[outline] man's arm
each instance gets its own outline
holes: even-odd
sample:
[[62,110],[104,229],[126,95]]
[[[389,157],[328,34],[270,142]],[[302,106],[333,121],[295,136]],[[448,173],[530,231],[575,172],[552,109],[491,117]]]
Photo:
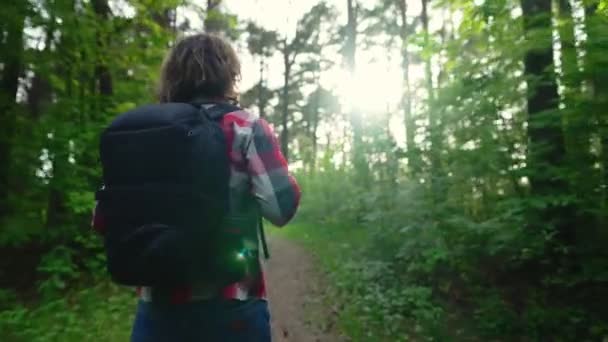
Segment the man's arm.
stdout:
[[294,177],[289,174],[287,162],[280,149],[278,141],[273,131],[266,121],[262,119],[258,119],[253,123],[251,140],[247,147],[246,156],[248,160],[248,170],[252,183],[252,191],[259,203],[264,217],[277,226],[283,226],[289,222],[295,214],[299,205],[301,191]]

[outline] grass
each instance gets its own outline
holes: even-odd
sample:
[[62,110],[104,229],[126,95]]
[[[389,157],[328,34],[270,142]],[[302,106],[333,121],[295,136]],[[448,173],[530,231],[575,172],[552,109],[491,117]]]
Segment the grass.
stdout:
[[135,296],[132,290],[118,287],[110,284],[103,284],[83,290],[73,291],[62,298],[48,301],[36,307],[15,306],[10,309],[0,312],[0,340],[4,341],[15,342],[25,341],[30,342],[62,341],[69,342],[94,341],[105,342],[129,341],[129,339],[136,302]]
[[330,270],[338,263],[344,262],[347,259],[357,256],[359,251],[366,247],[369,236],[367,231],[358,227],[335,226],[297,222],[283,228],[274,228],[269,230],[270,234],[279,236],[294,240],[299,242],[311,252],[315,256],[325,269]]

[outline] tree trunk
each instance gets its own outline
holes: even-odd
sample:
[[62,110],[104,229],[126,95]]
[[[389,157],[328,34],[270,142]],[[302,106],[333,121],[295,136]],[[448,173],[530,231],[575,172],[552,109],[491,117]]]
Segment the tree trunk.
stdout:
[[[600,162],[602,166],[602,173],[600,186],[602,194],[602,212],[605,212],[608,205],[608,119],[606,113],[606,109],[608,106],[608,87],[606,80],[608,77],[608,62],[604,56],[608,51],[608,44],[605,38],[605,20],[597,13],[599,1],[586,1],[585,14],[585,30],[587,34],[587,40],[585,46],[586,57],[584,65],[586,80],[587,96],[590,106],[595,113],[595,124],[597,128],[593,129],[599,138],[601,146]],[[602,218],[602,223],[608,222],[608,217],[605,213]]]
[[204,24],[205,31],[209,33],[216,33],[222,31],[222,23],[219,17],[219,7],[222,1],[223,0],[207,0],[207,10],[206,8],[207,13],[205,17]]
[[[98,92],[103,96],[109,96],[113,94],[113,87],[111,74],[109,69],[102,56],[104,51],[106,50],[109,43],[109,37],[102,31],[96,33],[97,45],[98,52],[97,57],[98,59],[96,63],[95,72],[97,83]],[[93,0],[92,2],[96,16],[99,18],[99,23],[103,26],[110,18],[111,10],[108,3],[108,0]]]
[[[591,201],[587,205],[594,206],[598,201],[598,197],[591,195],[598,192],[594,190],[598,185],[596,173],[593,169],[594,157],[591,153],[591,139],[590,135],[593,130],[592,121],[587,113],[581,111],[579,106],[583,88],[580,80],[581,72],[577,52],[574,21],[570,0],[557,0],[558,18],[558,30],[561,46],[561,73],[560,78],[562,89],[561,99],[563,106],[562,113],[564,117],[565,128],[564,137],[565,148],[567,152],[567,163],[572,175],[570,182],[571,190],[581,198],[587,198]],[[585,222],[590,222],[589,214],[583,214]]]
[[[587,59],[585,64],[586,72],[589,77],[588,83],[591,96],[596,100],[602,95],[608,93],[608,86],[602,77],[606,75],[608,67],[608,63],[603,60],[605,59],[598,56],[605,53],[608,48],[608,44],[604,42],[603,29],[598,27],[597,15],[598,1],[588,1],[584,10],[585,14],[585,27],[587,35],[586,53]],[[604,67],[607,69],[602,69]]]
[[409,73],[409,54],[408,49],[409,29],[407,21],[407,0],[397,0],[401,22],[400,31],[400,36],[402,44],[401,48],[402,66],[404,89],[402,100],[406,138],[406,146],[409,170],[413,176],[420,172],[420,164],[418,152],[414,141],[416,128],[412,113],[412,106]]
[[[358,178],[358,183],[366,187],[369,180],[369,171],[363,149],[363,134],[362,119],[360,109],[354,108],[350,114],[351,123],[353,130],[353,134],[352,155],[355,172]],[[357,29],[357,19],[356,0],[347,0],[347,16],[345,57],[348,70],[352,77],[355,75],[356,67],[356,61],[357,39],[358,34]]]
[[163,29],[171,30],[174,34],[176,29],[175,16],[175,10],[171,8],[166,8],[161,11],[152,13],[151,16],[154,21],[160,25]]
[[41,117],[42,111],[43,106],[51,100],[51,86],[47,79],[42,75],[38,72],[36,72],[32,80],[31,85],[28,92],[27,100],[27,104],[30,115],[33,120],[37,120]]
[[319,113],[320,99],[321,93],[320,89],[318,75],[316,78],[317,88],[317,92],[314,98],[314,102],[311,121],[312,120],[311,134],[312,146],[312,156],[311,169],[311,173],[315,173],[317,162],[317,156],[318,144],[317,140],[318,138],[317,134],[319,119]]
[[23,65],[22,57],[24,40],[23,41],[24,19],[24,15],[23,11],[18,11],[19,17],[12,21],[13,25],[7,25],[6,42],[3,48],[3,66],[0,83],[0,221],[10,212],[10,173],[12,142],[16,120],[16,114],[14,110],[19,83],[19,77],[21,73]]
[[[428,46],[430,42],[429,25],[428,8],[428,4],[429,0],[422,0],[421,4],[422,4],[421,20],[423,28],[424,38],[424,42],[425,46]],[[428,95],[429,103],[434,101],[433,77],[432,70],[431,59],[432,58],[428,57],[425,62],[425,78]]]
[[[558,109],[559,98],[555,74],[553,72],[553,52],[551,36],[546,34],[545,42],[535,38],[536,46],[527,52],[524,59],[525,74],[529,80],[528,84],[527,107],[528,111],[529,159],[528,164],[532,195],[546,203],[546,208],[534,212],[532,224],[542,224],[546,226],[552,226],[557,230],[559,239],[568,245],[572,245],[574,237],[569,222],[573,213],[570,207],[557,204],[552,204],[551,200],[568,191],[568,184],[559,173],[558,168],[563,167],[565,152],[564,141]],[[522,5],[525,35],[529,36],[534,30],[546,30],[551,28],[551,0],[522,0]]]
[[[434,107],[435,98],[433,82],[432,62],[430,56],[425,59],[425,76],[428,106],[429,130],[431,145],[429,158],[430,162],[430,182],[435,204],[439,204],[444,199],[444,192],[441,185],[441,164],[440,155],[442,150],[441,129],[437,111]],[[424,41],[425,46],[429,46],[430,42],[428,7],[429,0],[422,0],[421,22],[423,27]]]
[[259,117],[261,118],[265,118],[265,114],[266,100],[264,93],[264,86],[265,84],[264,79],[264,75],[265,59],[264,54],[260,54],[260,63],[259,70],[260,76],[258,86],[258,105]]
[[[542,42],[542,46],[531,50],[526,53],[524,63],[526,76],[543,81],[528,83],[528,101],[527,105],[530,125],[528,129],[530,138],[530,152],[534,156],[533,160],[538,162],[547,163],[552,166],[560,165],[564,150],[561,130],[552,122],[545,122],[538,117],[545,111],[557,110],[558,100],[557,86],[554,74],[545,71],[553,65],[553,53],[550,41]],[[551,11],[551,0],[522,0],[522,5],[525,29],[527,33],[534,30],[551,27],[550,17],[548,15]],[[549,189],[553,184],[548,175],[538,174],[532,186],[539,191]],[[542,19],[537,15],[545,15],[546,19]]]
[[282,107],[281,124],[282,128],[281,133],[281,145],[282,151],[286,159],[289,160],[289,133],[288,129],[289,107],[289,88],[290,84],[291,68],[292,64],[290,60],[290,53],[286,38],[283,43],[283,48],[282,50],[284,62],[284,80],[282,92]]
[[566,89],[566,97],[570,95],[570,92],[578,92],[579,90],[580,83],[576,80],[578,72],[578,64],[577,53],[575,43],[575,35],[574,20],[572,14],[572,8],[569,0],[558,0],[558,12],[559,23],[558,30],[560,38],[562,59],[561,57],[562,73],[562,81]]
[[[449,43],[450,40],[453,40],[453,27],[449,27],[448,24],[453,25],[453,14],[452,10],[449,10],[449,21],[445,16],[445,10],[444,13],[444,17],[441,29],[440,30],[441,46],[446,47]],[[437,78],[436,87],[441,88],[447,84],[448,78],[448,74],[446,68],[442,68],[440,64],[440,69],[438,73]],[[442,51],[437,53],[441,55]]]
[[356,64],[356,52],[357,30],[356,16],[354,4],[354,0],[347,0],[347,12],[348,18],[346,30],[347,31],[346,44],[346,60],[348,69],[350,72],[354,72]]

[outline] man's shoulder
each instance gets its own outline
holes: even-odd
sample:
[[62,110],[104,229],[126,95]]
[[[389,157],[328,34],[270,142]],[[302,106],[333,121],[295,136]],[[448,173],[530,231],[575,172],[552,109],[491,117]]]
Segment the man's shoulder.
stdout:
[[258,120],[258,116],[245,109],[238,108],[238,110],[232,111],[224,115],[223,121],[224,123],[235,124],[241,127],[251,127]]

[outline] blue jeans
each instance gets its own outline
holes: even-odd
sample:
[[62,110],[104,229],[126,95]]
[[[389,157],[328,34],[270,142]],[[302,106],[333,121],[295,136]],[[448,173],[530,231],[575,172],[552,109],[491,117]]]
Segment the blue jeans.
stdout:
[[136,316],[131,337],[131,342],[197,342],[201,341],[210,342],[271,342],[270,323],[270,316],[266,300],[236,301],[218,300],[201,301],[178,305],[165,305],[140,301],[138,305]]

